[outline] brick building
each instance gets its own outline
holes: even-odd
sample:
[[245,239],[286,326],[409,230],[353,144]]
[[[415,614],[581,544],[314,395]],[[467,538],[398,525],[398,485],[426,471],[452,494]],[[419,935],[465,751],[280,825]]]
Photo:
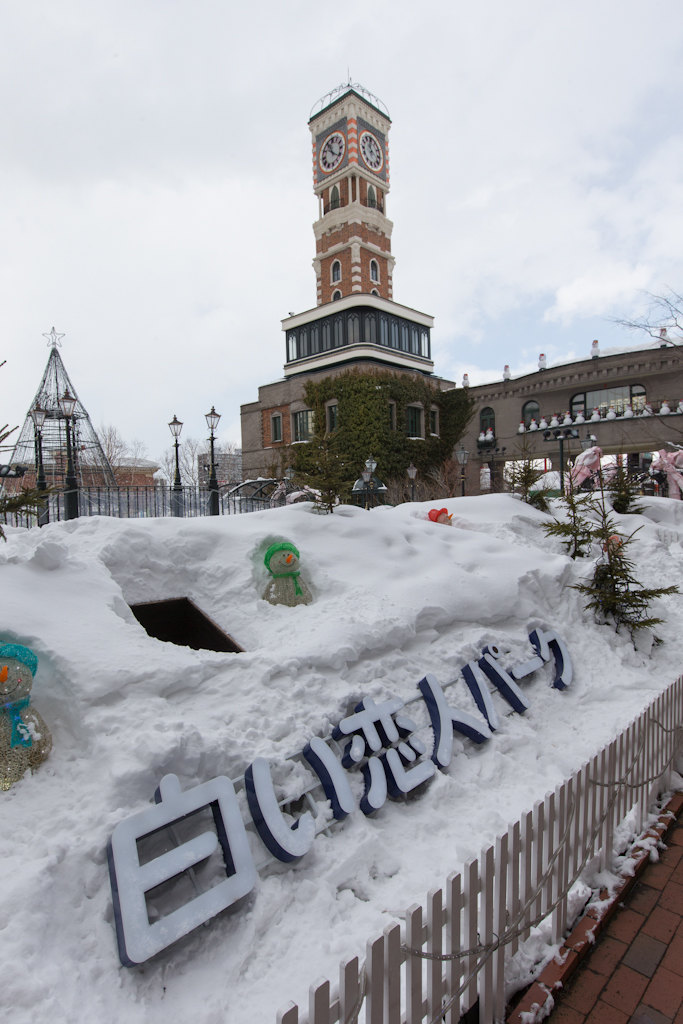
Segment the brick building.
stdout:
[[476,409],[462,442],[470,454],[467,469],[467,493],[480,493],[481,469],[488,467],[494,486],[500,486],[504,461],[518,459],[523,448],[534,458],[545,459],[557,470],[561,459],[575,458],[581,451],[581,442],[593,438],[606,454],[626,454],[632,466],[647,464],[649,453],[665,447],[670,442],[683,445],[683,352],[668,339],[642,348],[600,355],[597,341],[586,359],[549,367],[514,379],[504,379],[469,389]]
[[[282,320],[286,348],[283,378],[259,388],[258,401],[241,406],[243,467],[245,478],[276,475],[284,471],[283,456],[288,445],[308,440],[313,430],[313,414],[303,398],[305,380],[334,376],[350,369],[385,370],[430,380],[437,391],[454,389],[454,383],[435,376],[431,353],[432,316],[393,301],[392,223],[386,213],[389,184],[389,115],[381,101],[358,84],[346,83],[320,99],[308,121],[312,139],[313,187],[318,200],[318,218],[313,226],[315,242],[316,307]],[[430,432],[429,409],[406,424],[397,424],[397,430]],[[334,403],[328,411],[328,429],[334,429]]]

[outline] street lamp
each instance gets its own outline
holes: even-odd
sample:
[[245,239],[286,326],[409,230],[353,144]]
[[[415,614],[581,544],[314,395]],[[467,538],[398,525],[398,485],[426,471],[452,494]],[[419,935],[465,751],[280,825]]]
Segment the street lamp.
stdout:
[[465,497],[465,479],[466,467],[469,456],[469,452],[464,447],[461,442],[460,448],[455,451],[455,457],[460,466],[461,476],[461,496]]
[[407,473],[410,479],[411,485],[411,501],[414,502],[415,500],[415,481],[418,470],[411,461],[410,465],[407,469]]
[[79,517],[78,484],[75,472],[73,457],[73,448],[71,434],[71,422],[77,401],[75,397],[70,394],[67,388],[59,401],[59,405],[65,418],[66,428],[67,466],[65,480],[65,513],[67,521]]
[[567,428],[563,430],[557,429],[544,431],[543,438],[545,442],[557,442],[559,446],[560,464],[560,493],[563,497],[565,492],[564,477],[565,464],[564,455],[564,442],[579,438],[579,431],[573,428]]
[[175,452],[175,475],[171,498],[171,510],[173,516],[183,516],[183,496],[179,464],[179,438],[183,424],[174,413],[173,420],[169,422],[168,426],[174,438]]
[[[46,416],[46,411],[37,405],[30,412],[34,425],[36,464],[36,486],[39,491],[44,491],[48,488],[45,476],[42,451],[42,430]],[[38,513],[38,525],[42,526],[49,522],[49,505],[47,500],[42,504]]]
[[366,461],[360,477],[357,479],[352,488],[352,494],[356,496],[362,495],[364,504],[366,510],[378,504],[378,495],[386,493],[387,488],[374,474],[377,464],[371,454]]
[[221,416],[215,411],[215,407],[212,405],[210,413],[204,415],[210,432],[210,467],[209,490],[209,514],[216,517],[219,513],[219,488],[217,479],[214,452],[214,434]]

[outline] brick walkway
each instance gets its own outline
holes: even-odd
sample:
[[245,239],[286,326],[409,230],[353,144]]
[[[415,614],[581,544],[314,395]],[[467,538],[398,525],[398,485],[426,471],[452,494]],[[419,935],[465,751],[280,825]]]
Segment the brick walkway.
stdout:
[[[659,862],[644,860],[635,882],[614,906],[614,912],[603,927],[589,916],[580,921],[568,939],[562,966],[552,963],[537,981],[545,980],[545,993],[552,991],[555,1007],[547,1019],[553,1024],[683,1024],[683,797],[678,793],[672,808],[677,817],[665,835],[666,849],[661,851]],[[520,1024],[533,1005],[530,992],[507,1020]],[[585,934],[595,930],[596,942],[590,945],[585,942]],[[575,950],[579,951],[578,963],[570,964]]]

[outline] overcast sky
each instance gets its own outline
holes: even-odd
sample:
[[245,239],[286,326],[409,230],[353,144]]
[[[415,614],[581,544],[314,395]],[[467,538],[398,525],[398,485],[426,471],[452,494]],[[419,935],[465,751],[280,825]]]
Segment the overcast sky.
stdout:
[[308,117],[316,99],[350,77],[380,97],[390,111],[391,190],[386,211],[393,221],[394,299],[436,317],[431,346],[437,374],[459,381],[466,370],[473,384],[497,378],[507,362],[515,376],[535,368],[540,350],[551,362],[589,355],[591,341],[626,347],[637,340],[609,319],[645,311],[648,292],[683,288],[683,7],[679,0],[581,0],[561,5],[542,0],[385,0],[379,4],[269,0],[246,5],[216,0],[6,0],[0,6],[0,184],[0,315],[3,326],[0,423],[22,424],[50,354],[43,333],[64,332],[61,358],[95,426],[114,423],[127,441],[142,440],[153,459],[172,443],[167,424],[175,413],[185,424],[182,436],[206,437],[205,414],[213,404],[222,415],[219,438],[240,442],[239,406],[258,398],[258,385],[281,378],[285,351],[280,319],[315,305],[313,220],[318,216],[312,185]]

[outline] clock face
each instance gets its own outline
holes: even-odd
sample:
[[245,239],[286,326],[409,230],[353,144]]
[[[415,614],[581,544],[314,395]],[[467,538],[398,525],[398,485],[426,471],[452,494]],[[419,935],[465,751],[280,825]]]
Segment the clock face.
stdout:
[[337,168],[342,161],[344,156],[346,145],[344,136],[339,132],[334,132],[327,137],[321,148],[319,156],[319,161],[322,172],[329,173]]
[[368,131],[363,131],[360,137],[360,151],[364,161],[371,170],[376,172],[380,170],[383,164],[383,158],[382,147],[374,135]]

